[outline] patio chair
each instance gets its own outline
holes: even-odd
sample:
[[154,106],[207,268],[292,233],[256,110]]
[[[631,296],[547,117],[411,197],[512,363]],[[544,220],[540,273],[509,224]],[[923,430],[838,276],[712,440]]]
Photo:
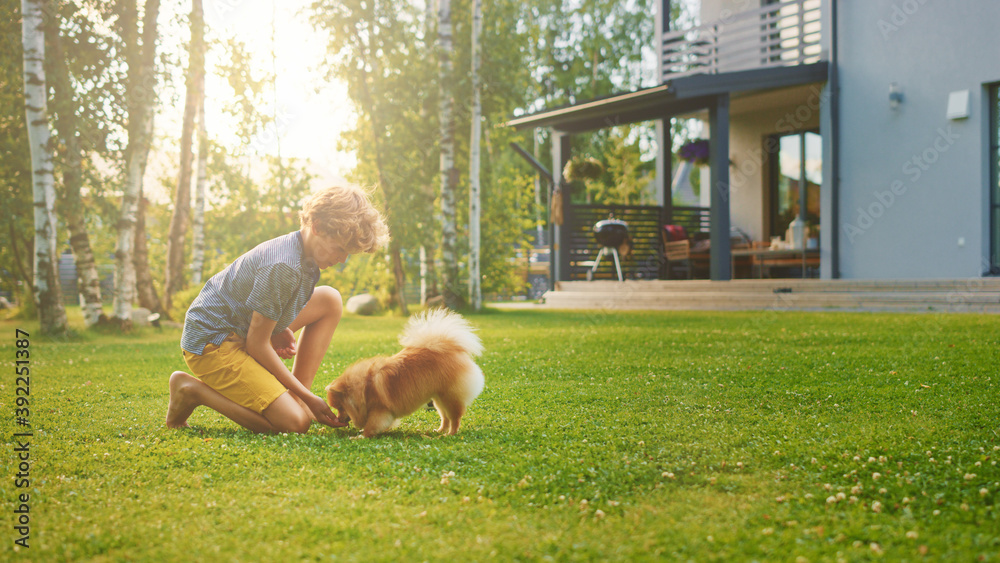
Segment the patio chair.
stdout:
[[687,279],[693,279],[693,267],[691,259],[691,246],[689,240],[686,239],[678,241],[664,241],[664,257],[667,262],[666,266],[667,270],[668,278],[674,279],[674,270],[677,269],[686,273]]

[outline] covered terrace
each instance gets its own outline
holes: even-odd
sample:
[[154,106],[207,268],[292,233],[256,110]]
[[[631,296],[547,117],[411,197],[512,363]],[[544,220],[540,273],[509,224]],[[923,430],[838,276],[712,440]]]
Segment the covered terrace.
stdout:
[[[828,62],[821,61],[808,64],[762,68],[715,74],[694,74],[671,79],[658,86],[514,118],[506,124],[521,130],[547,126],[552,132],[553,177],[563,195],[563,225],[551,225],[552,280],[559,281],[578,279],[573,267],[580,255],[593,252],[583,247],[591,240],[584,231],[593,224],[594,206],[572,205],[572,186],[563,180],[560,172],[570,160],[572,135],[619,125],[654,120],[669,136],[671,118],[707,111],[709,127],[709,167],[712,184],[708,216],[710,248],[709,275],[711,280],[730,280],[733,276],[732,268],[733,260],[730,236],[730,102],[734,98],[759,92],[827,81]],[[672,147],[669,139],[659,147],[662,165],[657,171],[664,179],[659,205],[643,209],[621,206],[619,211],[658,221],[657,232],[662,225],[703,221],[694,209],[674,209],[670,187]],[[659,263],[660,259],[656,249],[642,248],[644,254],[636,257],[643,264]],[[647,267],[647,277],[659,277],[650,275],[655,268]]]

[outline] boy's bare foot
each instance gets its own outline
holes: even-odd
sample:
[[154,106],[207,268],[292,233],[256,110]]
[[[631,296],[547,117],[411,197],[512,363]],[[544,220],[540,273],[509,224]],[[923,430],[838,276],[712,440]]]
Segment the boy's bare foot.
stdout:
[[176,371],[169,378],[169,403],[166,418],[166,426],[170,428],[188,428],[187,420],[198,405],[193,396],[192,387],[203,383],[185,372]]

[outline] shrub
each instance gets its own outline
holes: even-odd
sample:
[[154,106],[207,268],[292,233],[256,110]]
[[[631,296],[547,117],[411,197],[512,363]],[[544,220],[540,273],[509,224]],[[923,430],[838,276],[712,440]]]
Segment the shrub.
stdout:
[[199,285],[190,287],[182,291],[175,293],[172,298],[172,305],[169,313],[172,320],[179,322],[183,322],[186,312],[203,287],[204,283]]

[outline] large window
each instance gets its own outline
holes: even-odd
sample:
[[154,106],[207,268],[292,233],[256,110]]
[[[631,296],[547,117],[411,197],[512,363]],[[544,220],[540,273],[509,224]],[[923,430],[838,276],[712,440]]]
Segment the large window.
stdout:
[[[818,238],[820,223],[820,192],[822,181],[822,138],[816,131],[807,131],[772,137],[768,143],[772,151],[770,157],[771,168],[770,181],[770,216],[769,235],[784,237],[790,223],[797,217],[801,217],[806,224],[809,238]],[[805,194],[805,207],[800,206],[801,194]]]
[[990,89],[990,143],[988,155],[991,170],[990,179],[990,268],[989,272],[993,275],[1000,275],[1000,84],[995,84]]

